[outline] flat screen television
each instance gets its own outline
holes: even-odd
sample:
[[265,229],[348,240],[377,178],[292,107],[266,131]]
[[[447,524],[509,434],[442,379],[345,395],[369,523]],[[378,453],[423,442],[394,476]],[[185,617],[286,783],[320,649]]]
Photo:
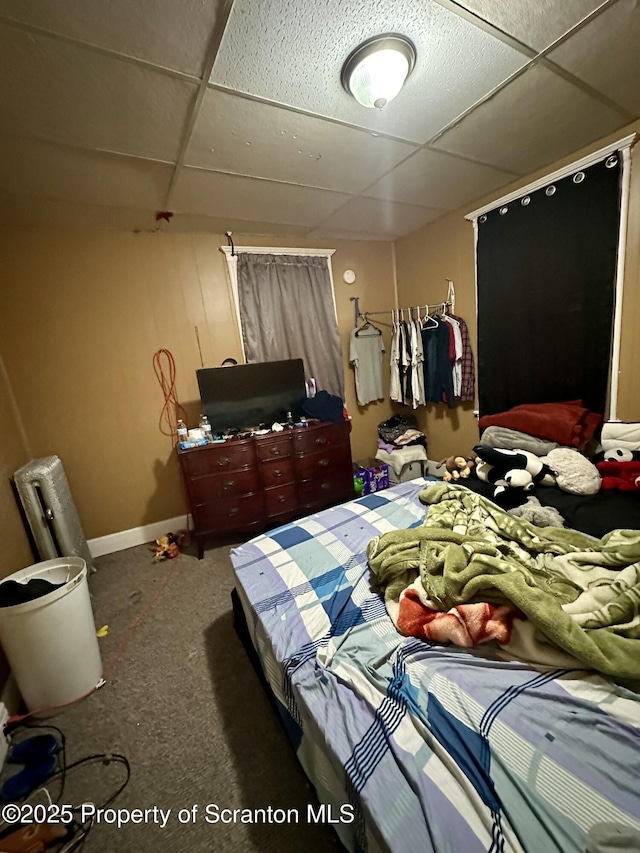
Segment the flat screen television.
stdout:
[[211,368],[204,368],[196,370],[203,412],[210,422],[213,434],[229,430],[260,426],[284,421],[289,410],[295,416],[301,415],[301,405],[306,396],[304,364],[302,359],[288,360]]

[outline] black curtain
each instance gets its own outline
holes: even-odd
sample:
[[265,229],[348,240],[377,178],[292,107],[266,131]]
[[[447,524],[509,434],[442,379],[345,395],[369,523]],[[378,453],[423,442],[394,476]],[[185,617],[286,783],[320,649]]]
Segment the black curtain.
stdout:
[[588,168],[479,217],[477,241],[478,363],[478,387],[480,414],[495,414],[520,404],[582,399],[589,410],[605,414],[610,359],[620,210],[621,155],[616,154]]

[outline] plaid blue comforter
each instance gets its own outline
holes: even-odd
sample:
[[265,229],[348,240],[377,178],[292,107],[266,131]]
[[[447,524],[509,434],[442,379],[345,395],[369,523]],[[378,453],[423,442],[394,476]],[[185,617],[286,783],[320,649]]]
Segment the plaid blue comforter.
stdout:
[[416,496],[428,483],[418,479],[308,517],[259,537],[231,551],[239,591],[252,637],[299,758],[347,848],[354,851],[448,851],[455,853],[515,851],[597,851],[596,842],[613,832],[619,841],[629,835],[625,849],[640,850],[640,697],[593,673],[580,670],[544,670],[507,658],[492,644],[469,649],[437,645],[398,635],[379,595],[371,589],[365,549],[373,535],[421,524],[426,511]]

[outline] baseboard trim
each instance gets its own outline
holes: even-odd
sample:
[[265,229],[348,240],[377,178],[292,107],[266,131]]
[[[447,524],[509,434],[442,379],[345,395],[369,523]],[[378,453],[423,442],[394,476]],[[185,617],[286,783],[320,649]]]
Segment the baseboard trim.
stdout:
[[185,529],[185,522],[190,528],[191,524],[191,517],[183,515],[177,517],[156,522],[146,525],[95,538],[88,541],[89,550],[93,558],[116,552],[154,541],[167,533]]

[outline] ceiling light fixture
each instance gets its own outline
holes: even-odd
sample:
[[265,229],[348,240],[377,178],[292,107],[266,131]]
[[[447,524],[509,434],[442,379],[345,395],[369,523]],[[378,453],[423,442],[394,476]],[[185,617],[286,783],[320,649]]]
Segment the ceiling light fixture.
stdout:
[[404,36],[392,32],[368,39],[353,50],[343,65],[341,76],[343,87],[364,107],[382,109],[387,103],[397,96],[413,68],[416,60],[416,51],[412,42]]

